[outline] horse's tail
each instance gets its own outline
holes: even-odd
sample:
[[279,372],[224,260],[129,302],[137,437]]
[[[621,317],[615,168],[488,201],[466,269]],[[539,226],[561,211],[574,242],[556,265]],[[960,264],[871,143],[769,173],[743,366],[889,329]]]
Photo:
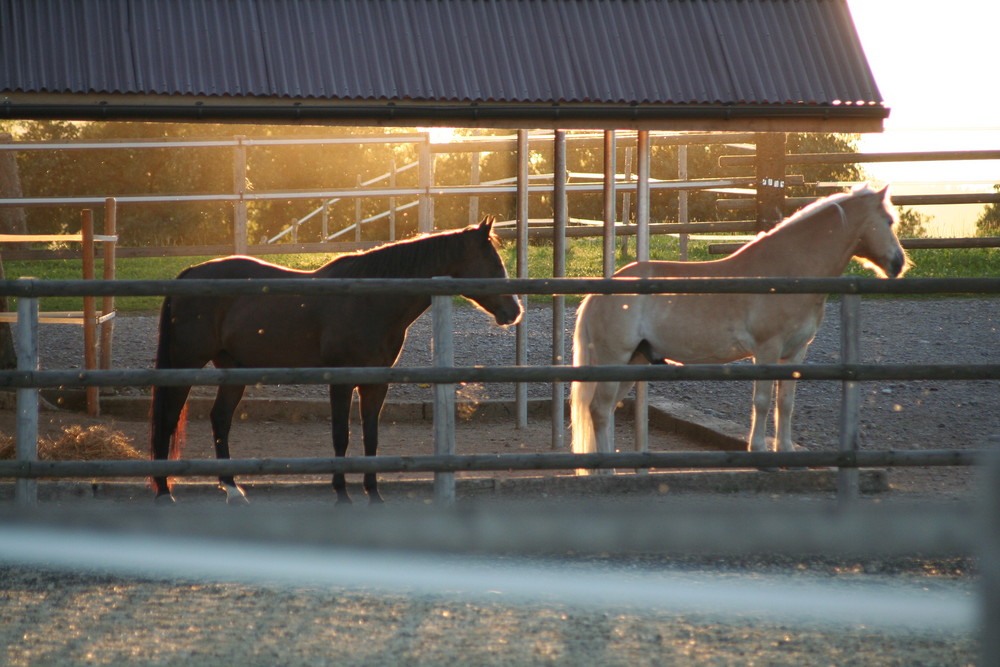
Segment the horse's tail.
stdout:
[[[571,384],[571,410],[572,452],[577,453],[593,453],[597,451],[596,434],[590,408],[597,386],[597,382],[585,381],[576,381]],[[573,346],[573,366],[585,366],[593,363],[593,346],[587,324],[588,320],[586,306],[591,298],[587,297],[579,309],[575,326]]]
[[[150,430],[150,456],[152,460],[178,459],[186,432],[187,404],[183,406],[175,423],[170,423],[174,419],[171,415],[177,413],[171,407],[171,387],[153,386],[152,391]],[[170,352],[173,332],[172,319],[172,297],[166,296],[160,313],[158,341],[154,365],[155,369],[173,368]],[[169,487],[169,481],[158,483],[155,478],[152,483],[159,493],[161,484],[166,483]]]

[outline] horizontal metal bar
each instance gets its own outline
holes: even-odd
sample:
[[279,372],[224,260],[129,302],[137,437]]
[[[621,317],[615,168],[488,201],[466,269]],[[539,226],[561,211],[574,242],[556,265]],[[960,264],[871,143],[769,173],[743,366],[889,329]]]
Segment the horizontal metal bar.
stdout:
[[[965,150],[961,151],[890,152],[876,153],[827,153],[805,154],[788,154],[784,156],[784,164],[789,165],[841,164],[887,162],[990,160],[1000,160],[1000,150]],[[719,163],[721,167],[744,166],[755,165],[756,155],[720,156]]]
[[[177,195],[115,195],[118,205],[129,204],[167,202],[245,201],[249,202],[258,201],[305,199],[344,199],[424,196],[443,197],[447,196],[512,194],[518,191],[517,185],[499,185],[482,184],[476,185],[436,186],[430,188],[418,187],[405,187],[351,188],[301,191],[191,194]],[[743,177],[723,179],[706,179],[650,182],[649,187],[653,190],[694,190],[733,187],[748,187],[753,185],[753,178]],[[0,207],[15,207],[86,205],[104,205],[106,196],[80,196],[76,197],[38,197],[0,198]],[[565,185],[568,192],[603,192],[603,183],[572,183]],[[527,185],[528,193],[551,193],[551,184]],[[617,183],[616,189],[620,191],[636,191],[637,183]]]
[[842,276],[834,278],[713,278],[635,279],[628,278],[478,279],[431,278],[423,279],[334,279],[206,280],[202,279],[114,281],[52,280],[21,279],[0,281],[0,296],[27,297],[78,296],[250,295],[361,295],[384,294],[427,296],[438,294],[460,294],[470,296],[494,294],[678,294],[687,293],[710,294],[835,294],[839,293],[856,294],[1000,293],[1000,278],[910,278],[891,280],[863,277]]
[[87,477],[109,475],[129,477],[162,476],[201,476],[266,474],[271,475],[296,475],[342,473],[434,472],[525,470],[559,470],[579,468],[666,469],[706,468],[733,469],[785,467],[846,467],[855,468],[901,466],[972,466],[982,463],[987,453],[983,450],[935,450],[913,451],[884,450],[856,452],[664,452],[593,454],[552,453],[538,454],[504,454],[251,459],[201,459],[110,461],[0,461],[0,477],[34,478],[45,477]]
[[664,381],[709,380],[833,380],[874,381],[927,379],[959,381],[1000,379],[1000,364],[725,364],[649,365],[626,364],[599,366],[524,366],[388,367],[188,369],[81,370],[0,371],[0,388],[83,386],[154,386],[290,384],[438,383],[483,382]]
[[[983,248],[1000,247],[1000,237],[972,237],[968,238],[913,238],[899,239],[903,249],[944,249],[967,248]],[[710,243],[707,250],[711,254],[728,254],[734,252],[745,245],[744,243]]]

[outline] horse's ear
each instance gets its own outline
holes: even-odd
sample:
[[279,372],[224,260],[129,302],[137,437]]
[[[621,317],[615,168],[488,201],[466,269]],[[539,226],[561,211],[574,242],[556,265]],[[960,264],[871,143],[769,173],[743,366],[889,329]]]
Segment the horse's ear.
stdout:
[[492,232],[492,227],[495,221],[495,216],[487,215],[481,221],[477,227],[480,231],[484,231],[487,236]]
[[889,191],[890,187],[888,184],[878,191],[884,201],[889,201]]

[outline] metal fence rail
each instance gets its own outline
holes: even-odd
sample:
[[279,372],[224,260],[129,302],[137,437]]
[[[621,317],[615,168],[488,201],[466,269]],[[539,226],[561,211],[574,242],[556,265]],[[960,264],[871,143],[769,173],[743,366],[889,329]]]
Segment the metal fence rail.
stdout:
[[[0,372],[0,387],[18,388],[17,462],[0,465],[0,470],[18,479],[18,499],[25,504],[35,503],[34,478],[53,475],[84,476],[101,466],[87,463],[37,463],[37,392],[40,387],[378,383],[435,383],[435,457],[408,457],[370,461],[309,459],[285,461],[150,462],[104,465],[102,474],[145,475],[167,469],[169,475],[202,474],[230,471],[236,474],[301,474],[334,471],[435,470],[435,497],[445,505],[454,501],[454,470],[541,469],[596,467],[660,468],[809,466],[826,465],[841,468],[840,490],[845,498],[858,493],[852,475],[859,465],[972,465],[975,453],[914,453],[928,456],[905,456],[898,452],[858,452],[853,438],[842,437],[841,453],[751,453],[673,458],[659,454],[520,457],[455,457],[453,392],[447,386],[462,382],[555,382],[633,380],[838,380],[845,383],[844,406],[858,404],[850,399],[859,381],[923,379],[956,380],[1000,380],[1000,364],[859,364],[847,358],[840,364],[754,365],[671,365],[454,367],[449,353],[435,358],[435,368],[323,368],[117,370],[37,370],[37,297],[60,295],[105,296],[234,294],[271,295],[395,293],[433,296],[435,349],[450,350],[451,295],[515,294],[800,293],[843,293],[844,319],[853,322],[858,293],[1000,293],[1000,279],[908,279],[891,281],[871,278],[842,277],[830,279],[800,278],[634,280],[630,279],[472,280],[437,278],[422,280],[357,279],[275,280],[45,281],[26,279],[0,282],[0,296],[19,297],[19,369]],[[856,348],[857,327],[844,327],[845,348]],[[857,417],[848,410],[842,423],[849,425]]]

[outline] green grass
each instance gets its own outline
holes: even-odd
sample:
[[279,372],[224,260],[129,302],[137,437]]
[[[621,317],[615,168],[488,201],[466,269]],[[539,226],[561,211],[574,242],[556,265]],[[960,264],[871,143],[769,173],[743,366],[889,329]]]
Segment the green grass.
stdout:
[[[949,249],[915,250],[908,252],[914,264],[907,277],[1000,277],[1000,248],[976,248],[971,249]],[[152,280],[173,278],[184,268],[208,259],[204,257],[169,257],[165,258],[119,258],[116,264],[118,280]],[[73,280],[81,278],[82,269],[81,260],[4,261],[5,276],[9,279],[25,276],[48,280]],[[600,239],[575,239],[568,243],[566,264],[568,277],[592,277],[601,275],[602,259],[602,243]],[[529,246],[528,277],[543,278],[552,277],[552,245],[543,243]],[[315,269],[330,260],[333,254],[293,254],[268,256],[268,261],[301,269]],[[159,297],[117,297],[116,308],[123,312],[156,311],[163,300]],[[651,239],[651,258],[656,259],[678,259],[678,239],[663,236]],[[41,310],[57,311],[83,309],[80,298],[54,297],[42,299],[40,305]],[[692,241],[689,246],[689,259],[699,261],[720,258],[708,253],[708,242]],[[512,243],[507,243],[501,251],[510,274],[515,275],[515,250]],[[630,262],[635,249],[633,237],[628,239],[628,254],[617,253],[616,269]],[[871,276],[871,272],[852,262],[847,275]],[[547,297],[538,296],[531,299],[545,302]],[[96,272],[100,275],[102,268],[98,259]],[[571,302],[580,297],[568,297]]]
[[[162,258],[117,258],[116,263],[116,279],[121,280],[151,280],[172,279],[189,266],[211,259],[210,257],[166,257]],[[4,262],[4,273],[7,278],[30,277],[47,280],[76,280],[82,277],[82,260],[29,260]],[[332,258],[333,254],[293,254],[268,256],[266,260],[301,269],[312,269],[317,268]],[[123,312],[138,312],[159,310],[163,297],[116,297],[116,310]],[[40,299],[39,309],[43,311],[82,310],[82,299],[70,297],[52,297]],[[98,258],[94,274],[100,276],[103,270],[103,263]]]

